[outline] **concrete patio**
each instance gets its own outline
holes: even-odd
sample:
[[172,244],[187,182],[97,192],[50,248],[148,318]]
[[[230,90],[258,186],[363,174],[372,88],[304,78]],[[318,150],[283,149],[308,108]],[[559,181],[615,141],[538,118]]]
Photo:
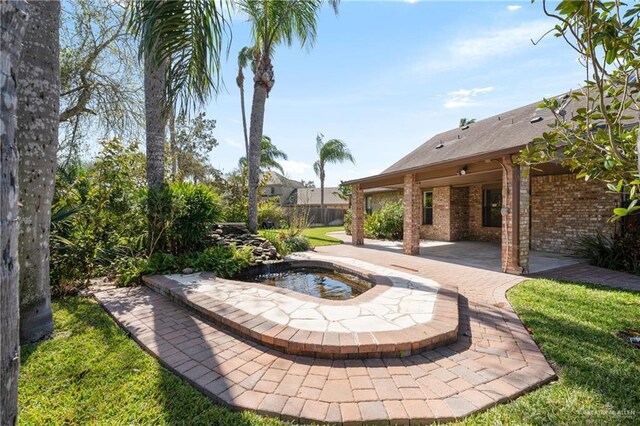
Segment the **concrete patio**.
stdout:
[[[501,272],[501,248],[499,243],[471,241],[459,241],[453,242],[421,240],[419,256],[423,258],[435,260],[492,271]],[[530,251],[530,274],[536,273],[577,264],[584,263],[584,260],[560,254],[537,251]],[[403,253],[403,241],[396,241],[380,240],[365,238],[363,247],[380,250],[384,250],[399,253]],[[347,244],[351,244],[352,238],[343,231],[337,231],[326,234],[341,240]]]
[[381,249],[344,245],[317,248],[321,255],[360,260],[434,280],[440,284],[458,286],[459,329],[456,342],[406,357],[335,360],[286,354],[234,334],[229,329],[205,320],[197,314],[146,287],[104,289],[94,293],[95,298],[138,343],[164,365],[216,401],[237,410],[250,410],[287,420],[336,424],[420,424],[459,418],[513,399],[554,379],[555,373],[505,298],[505,292],[525,278],[416,256],[409,256]]

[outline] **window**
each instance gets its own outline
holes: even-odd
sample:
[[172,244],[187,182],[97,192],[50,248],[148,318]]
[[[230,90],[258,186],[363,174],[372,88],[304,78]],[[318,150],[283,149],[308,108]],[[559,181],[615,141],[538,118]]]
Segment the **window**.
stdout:
[[500,227],[502,223],[501,213],[502,201],[502,190],[499,188],[483,189],[483,226],[488,227]]
[[422,223],[426,225],[433,225],[433,191],[423,191],[423,219]]
[[373,209],[372,196],[366,196],[365,201],[365,212],[370,215],[371,213],[372,215]]

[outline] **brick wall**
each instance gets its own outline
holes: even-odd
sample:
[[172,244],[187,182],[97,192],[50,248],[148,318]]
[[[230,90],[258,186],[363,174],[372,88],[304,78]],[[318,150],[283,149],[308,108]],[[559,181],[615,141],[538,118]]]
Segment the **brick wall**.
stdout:
[[477,185],[472,185],[468,187],[468,197],[469,201],[468,206],[468,239],[474,241],[501,242],[501,227],[484,227],[482,224],[482,206],[483,186],[479,184]]
[[538,176],[531,177],[531,250],[538,250],[562,253],[570,253],[576,239],[584,235],[593,235],[599,231],[612,232],[614,225],[607,221],[612,214],[612,209],[617,206],[620,198],[618,194],[607,193],[604,185],[577,179],[572,175]]
[[451,216],[450,223],[450,241],[466,240],[469,236],[469,187],[451,187],[450,206],[450,212]]
[[[421,225],[420,230],[420,237],[426,239],[444,241],[451,241],[451,228],[450,230],[451,220],[450,204],[451,194],[451,186],[433,188],[433,225]],[[422,224],[422,211],[420,220]]]

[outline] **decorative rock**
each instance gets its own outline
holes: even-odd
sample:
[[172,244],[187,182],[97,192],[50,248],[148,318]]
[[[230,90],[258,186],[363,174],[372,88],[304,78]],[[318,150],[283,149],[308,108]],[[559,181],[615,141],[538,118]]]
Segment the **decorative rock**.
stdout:
[[282,257],[272,243],[265,238],[248,232],[245,224],[239,223],[220,223],[211,231],[210,238],[212,243],[229,249],[232,245],[241,250],[247,247],[251,247],[251,252],[255,259],[255,264],[261,264],[267,262],[281,261]]
[[187,274],[191,274],[195,271],[191,268],[184,268],[182,271],[182,273],[186,275]]

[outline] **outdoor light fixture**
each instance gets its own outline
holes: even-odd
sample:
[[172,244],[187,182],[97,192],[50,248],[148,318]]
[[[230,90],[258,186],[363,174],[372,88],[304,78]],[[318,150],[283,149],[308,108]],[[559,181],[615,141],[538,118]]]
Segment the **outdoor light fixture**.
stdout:
[[459,169],[458,175],[461,176],[466,175],[467,173],[468,168],[467,165],[463,165],[465,166],[460,170]]

